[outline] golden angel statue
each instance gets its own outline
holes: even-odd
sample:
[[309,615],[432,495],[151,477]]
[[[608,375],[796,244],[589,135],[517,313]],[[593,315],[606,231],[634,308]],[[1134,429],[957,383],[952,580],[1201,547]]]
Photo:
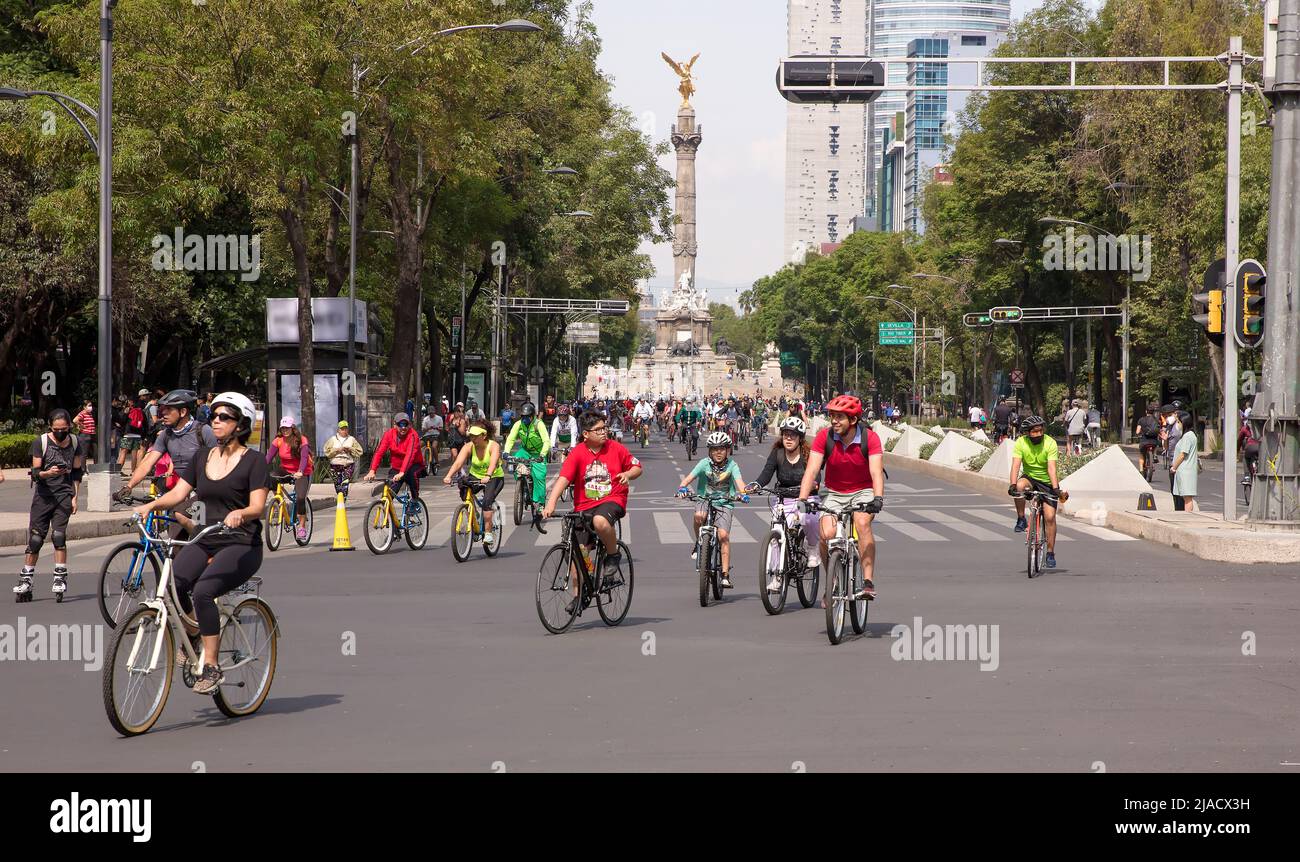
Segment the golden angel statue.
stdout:
[[689,99],[696,91],[693,82],[691,72],[693,66],[701,54],[697,53],[684,67],[668,56],[665,52],[661,52],[661,56],[680,77],[679,91],[683,98],[683,106],[689,105]]

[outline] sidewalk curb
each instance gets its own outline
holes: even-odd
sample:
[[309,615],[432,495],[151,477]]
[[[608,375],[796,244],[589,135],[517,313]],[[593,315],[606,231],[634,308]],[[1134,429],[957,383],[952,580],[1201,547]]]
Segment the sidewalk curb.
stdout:
[[[1205,560],[1246,564],[1300,562],[1300,532],[1281,532],[1252,530],[1243,524],[1226,524],[1204,515],[1205,526],[1193,526],[1169,520],[1182,514],[1164,511],[1140,512],[1106,507],[1105,526],[1119,533],[1165,545]],[[886,468],[893,460],[901,467],[997,497],[1005,496],[1006,484],[1001,478],[983,476],[955,468],[885,452]],[[1067,511],[1061,514],[1095,525],[1093,510]]]

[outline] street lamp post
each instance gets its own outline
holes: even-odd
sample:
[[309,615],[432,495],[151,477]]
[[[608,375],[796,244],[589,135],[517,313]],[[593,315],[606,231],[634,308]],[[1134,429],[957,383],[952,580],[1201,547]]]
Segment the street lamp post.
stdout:
[[[909,390],[911,399],[915,402],[915,384],[917,377],[917,360],[916,331],[917,313],[915,308],[910,308],[895,300],[889,300],[903,308],[911,314],[913,326],[913,338],[912,342],[913,350],[912,390]],[[910,290],[913,289],[907,286],[896,284],[890,284],[888,288],[893,289]],[[915,416],[919,416],[920,404],[916,401]]]
[[[355,281],[356,273],[356,239],[359,228],[357,224],[359,157],[359,130],[354,120],[350,146],[349,218],[350,223],[349,258],[349,319],[347,353],[348,372],[353,375],[352,385],[347,388],[345,407],[349,422],[355,430],[355,373],[356,369],[355,344],[357,330]],[[512,19],[499,24],[464,25],[440,30],[429,37],[412,40],[398,46],[397,50],[403,50],[413,45],[417,45],[411,53],[416,55],[434,39],[464,31],[484,29],[503,32],[538,32],[542,30],[540,26],[523,19]],[[360,80],[370,69],[360,69],[358,59],[354,56],[352,62],[353,101],[359,107],[360,101]],[[118,0],[102,0],[107,6],[115,5]],[[462,320],[462,339],[464,329]]]

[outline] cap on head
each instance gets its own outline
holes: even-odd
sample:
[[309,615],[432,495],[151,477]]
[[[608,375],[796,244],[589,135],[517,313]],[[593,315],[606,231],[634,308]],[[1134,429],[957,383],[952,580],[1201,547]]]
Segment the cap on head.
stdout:
[[408,423],[411,421],[410,416],[404,412],[400,412],[395,415],[394,420],[395,425],[404,421]]
[[148,389],[140,389],[137,394],[138,397],[144,397],[149,395],[150,393]]
[[337,428],[350,428],[349,422],[346,420],[340,420],[337,424]]
[[286,428],[295,426],[295,421],[293,417],[289,415],[284,415],[279,422],[279,428]]
[[475,425],[469,428],[467,432],[468,436],[472,437],[486,435],[488,431],[481,426]]

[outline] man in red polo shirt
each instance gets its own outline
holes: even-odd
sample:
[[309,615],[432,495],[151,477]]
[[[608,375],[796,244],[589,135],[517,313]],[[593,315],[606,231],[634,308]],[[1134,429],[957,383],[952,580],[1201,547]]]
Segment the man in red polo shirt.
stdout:
[[822,502],[821,535],[821,559],[827,560],[827,542],[836,536],[837,515],[846,508],[861,502],[868,503],[867,511],[853,513],[858,539],[858,549],[864,580],[864,588],[856,597],[875,599],[874,570],[875,544],[871,526],[874,515],[884,507],[883,449],[878,435],[860,422],[863,411],[862,402],[855,396],[839,395],[826,405],[831,427],[820,430],[810,448],[808,463],[801,485],[799,499],[805,502],[811,494],[820,471],[825,463],[825,485],[827,492]]
[[641,464],[622,443],[608,439],[606,420],[602,413],[592,410],[582,414],[580,422],[584,445],[574,447],[564,462],[543,509],[541,518],[551,518],[559,498],[570,484],[575,485],[574,512],[591,512],[593,529],[603,543],[606,553],[603,573],[610,576],[617,574],[621,560],[614,523],[626,514],[630,483],[642,474]]

